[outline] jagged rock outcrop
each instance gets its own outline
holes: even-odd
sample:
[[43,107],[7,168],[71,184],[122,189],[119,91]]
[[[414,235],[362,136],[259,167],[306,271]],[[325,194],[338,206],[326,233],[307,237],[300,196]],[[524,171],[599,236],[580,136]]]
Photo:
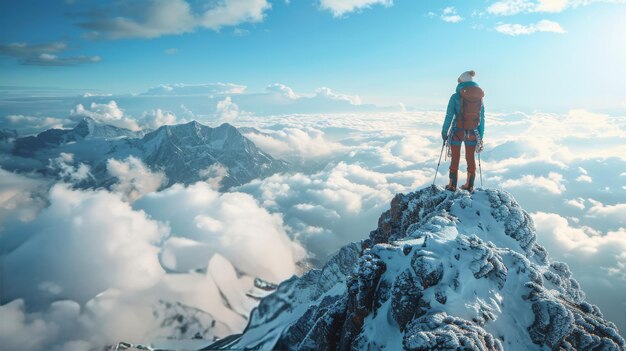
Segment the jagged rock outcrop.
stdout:
[[251,315],[249,324],[242,334],[229,337],[211,345],[206,349],[375,350],[625,350],[626,344],[613,323],[604,319],[598,308],[586,302],[584,294],[566,264],[550,260],[546,251],[536,243],[535,229],[531,218],[508,193],[498,190],[476,190],[473,195],[466,192],[451,193],[434,186],[406,195],[396,195],[391,204],[391,208],[380,217],[378,228],[365,240],[345,246],[320,270],[314,270],[280,284],[276,292],[263,299]]

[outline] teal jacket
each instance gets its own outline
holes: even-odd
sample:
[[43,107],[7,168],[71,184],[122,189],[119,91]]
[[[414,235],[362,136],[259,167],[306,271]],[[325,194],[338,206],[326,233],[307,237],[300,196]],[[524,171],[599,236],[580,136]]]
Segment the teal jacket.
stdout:
[[[464,82],[457,85],[456,91],[450,98],[444,123],[442,129],[442,136],[445,138],[448,134],[449,129],[452,124],[453,120],[460,114],[460,92],[462,88],[466,87],[475,86],[479,85],[475,82],[472,81],[468,82]],[[484,133],[485,126],[484,107],[484,103],[481,109],[481,115],[480,124],[478,127],[478,131],[482,140]]]

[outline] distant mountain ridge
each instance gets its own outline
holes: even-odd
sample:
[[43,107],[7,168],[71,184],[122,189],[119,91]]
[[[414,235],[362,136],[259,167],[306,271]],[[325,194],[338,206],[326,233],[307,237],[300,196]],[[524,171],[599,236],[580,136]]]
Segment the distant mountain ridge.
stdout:
[[214,128],[206,126],[195,121],[184,124],[163,126],[151,132],[134,131],[100,123],[86,116],[73,129],[50,129],[36,135],[15,139],[12,151],[14,155],[39,161],[38,172],[54,175],[54,170],[49,167],[50,160],[59,157],[61,153],[72,154],[75,163],[84,163],[90,166],[93,177],[79,184],[85,187],[109,186],[116,181],[107,172],[107,159],[123,160],[130,156],[139,157],[152,171],[163,171],[167,177],[167,187],[176,183],[190,184],[207,178],[207,168],[218,164],[227,169],[221,184],[225,188],[244,184],[254,179],[265,177],[275,173],[287,171],[290,167],[287,162],[275,159],[261,150],[251,141],[245,137],[233,126],[227,123]]
[[71,129],[49,129],[34,136],[28,136],[16,139],[15,144],[14,153],[19,156],[30,157],[34,157],[39,150],[46,148],[54,148],[70,142],[78,142],[90,138],[138,138],[144,135],[142,132],[136,132],[126,129],[99,123],[89,117],[83,117],[75,127]]

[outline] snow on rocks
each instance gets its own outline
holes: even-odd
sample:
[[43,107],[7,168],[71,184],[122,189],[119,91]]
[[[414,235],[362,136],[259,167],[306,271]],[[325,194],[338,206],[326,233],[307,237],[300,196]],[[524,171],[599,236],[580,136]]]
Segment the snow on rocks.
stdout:
[[499,351],[503,350],[501,342],[475,323],[448,315],[444,312],[436,313],[413,320],[403,340],[403,345],[405,350],[416,351],[441,350],[462,350]]
[[300,278],[293,278],[281,284],[276,292],[261,300],[260,306],[252,312],[249,324],[241,335],[235,335],[211,345],[208,349],[255,348],[261,349],[312,350],[384,349],[391,350],[625,350],[626,344],[613,323],[605,320],[597,307],[584,301],[584,294],[565,263],[549,261],[547,252],[536,241],[534,224],[528,214],[505,191],[477,189],[472,195],[464,191],[451,193],[434,186],[408,194],[399,194],[392,201],[390,210],[381,215],[377,229],[361,242],[345,246],[320,270],[311,270]]

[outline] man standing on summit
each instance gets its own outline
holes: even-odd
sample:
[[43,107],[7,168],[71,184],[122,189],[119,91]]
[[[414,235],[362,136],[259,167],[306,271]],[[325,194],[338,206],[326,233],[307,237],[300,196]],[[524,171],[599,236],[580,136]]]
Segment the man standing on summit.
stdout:
[[456,192],[461,149],[461,144],[465,143],[465,156],[467,164],[467,182],[461,188],[470,192],[473,192],[476,172],[475,152],[482,152],[482,143],[484,132],[484,107],[483,102],[484,92],[474,80],[475,72],[471,70],[463,73],[459,76],[456,91],[450,98],[441,134],[444,142],[448,142],[448,155],[452,157],[449,172],[449,183],[445,189]]

